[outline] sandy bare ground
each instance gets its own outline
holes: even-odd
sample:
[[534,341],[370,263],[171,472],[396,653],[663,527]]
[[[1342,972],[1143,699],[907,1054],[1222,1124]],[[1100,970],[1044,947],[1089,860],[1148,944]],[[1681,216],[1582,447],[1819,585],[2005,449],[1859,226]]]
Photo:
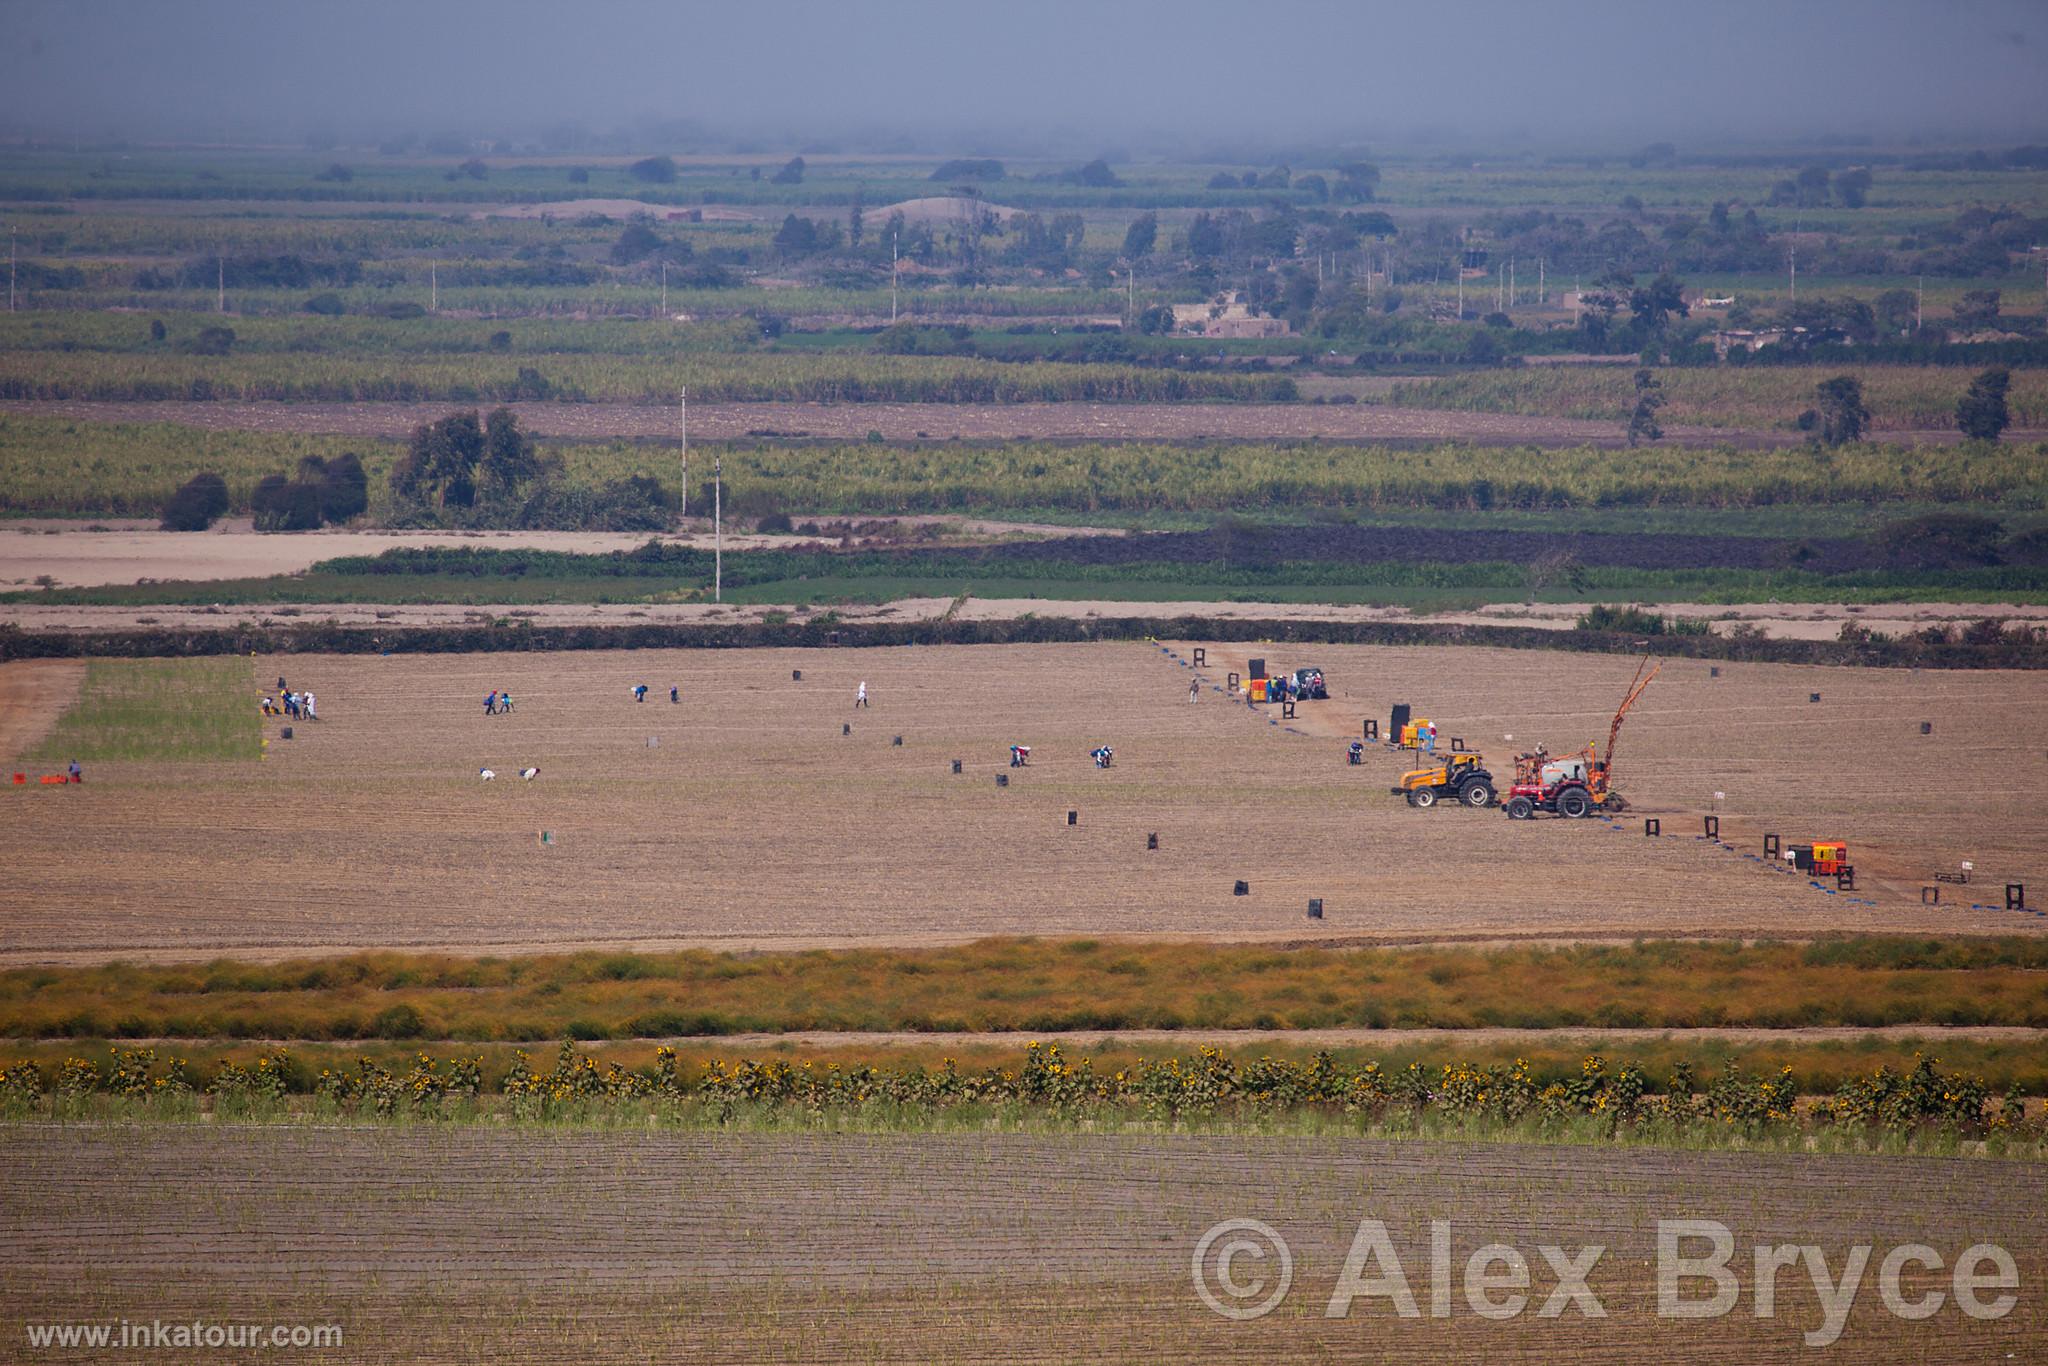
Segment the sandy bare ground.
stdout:
[[[65,587],[160,581],[206,581],[298,573],[320,561],[341,556],[376,555],[393,548],[459,546],[486,549],[528,549],[600,554],[633,549],[651,539],[647,534],[530,531],[414,532],[319,531],[283,535],[254,533],[246,519],[225,522],[206,533],[163,532],[150,523],[132,521],[91,523],[37,519],[0,527],[0,589],[28,587],[46,574]],[[946,545],[1016,536],[1123,535],[1118,529],[1060,527],[1041,524],[914,516],[886,519],[902,526],[943,525],[950,533],[919,545]],[[784,549],[819,544],[809,538],[757,535],[728,528],[722,539],[727,550]],[[708,549],[717,544],[707,519],[692,519],[690,530],[661,539]],[[107,530],[87,531],[87,525],[105,526]]]
[[[1627,446],[1618,422],[1359,405],[1071,402],[998,404],[842,404],[786,403],[692,404],[689,414],[692,437],[725,441],[767,431],[787,439],[861,440],[874,430],[891,440],[1178,440],[1212,438],[1250,441],[1313,438],[1341,441],[1461,441],[1500,444]],[[458,404],[6,400],[0,411],[104,422],[171,422],[208,429],[333,433],[369,437],[402,437]],[[665,404],[512,404],[526,430],[552,438],[676,437],[676,411]],[[1798,433],[1670,426],[1666,442],[1687,445],[1797,445]],[[1957,432],[1885,432],[1887,441],[1918,444],[1954,443]],[[2028,442],[2048,434],[2014,431],[2007,440]]]
[[0,674],[0,761],[12,760],[29,752],[76,697],[85,675],[83,662],[40,660],[22,662],[19,668],[10,667]]
[[[1268,663],[1321,665],[1336,694],[1289,725],[1208,691],[1187,703],[1188,671],[1154,645],[1089,645],[252,659],[251,684],[283,674],[320,694],[322,717],[251,765],[99,764],[85,787],[0,790],[9,845],[0,880],[0,951],[12,958],[303,954],[327,948],[695,945],[718,948],[944,943],[996,934],[1175,936],[1291,943],[1348,936],[1384,940],[2043,932],[2041,918],[2002,910],[2002,883],[2048,884],[2048,750],[2015,741],[2048,728],[2048,679],[2025,673],[1861,670],[1672,660],[1629,723],[1621,785],[1666,834],[1645,840],[1639,820],[1508,822],[1496,811],[1413,811],[1386,793],[1407,758],[1377,751],[1360,767],[1342,761],[1359,721],[1403,700],[1499,760],[1539,740],[1561,750],[1600,736],[1633,668],[1629,660],[1468,648],[1320,647]],[[1849,841],[1864,884],[1855,897],[1828,893],[1751,858],[1766,834]],[[1926,878],[1974,860],[1974,896],[2001,909],[1919,902]],[[1242,666],[1246,647],[1210,647],[1209,683]],[[480,701],[493,688],[514,692],[514,716],[483,717]],[[1718,809],[1727,847],[1698,839],[1700,813]],[[1095,770],[1086,752],[1106,740],[1117,747],[1117,767]],[[1005,768],[1010,742],[1035,746],[1029,769]],[[854,711],[855,685],[867,681],[875,707]]]
[[[377,1362],[691,1360],[744,1362],[1519,1361],[1788,1361],[1814,1355],[1800,1337],[1822,1324],[1821,1299],[1798,1261],[1777,1276],[1771,1314],[1758,1314],[1755,1245],[1810,1245],[1834,1282],[1855,1247],[1872,1248],[1830,1362],[2037,1360],[2045,1330],[2039,1287],[2048,1270],[2048,1166],[2023,1162],[1246,1136],[621,1132],[432,1125],[335,1127],[206,1125],[0,1128],[0,1333],[20,1343],[25,1323],[69,1320],[340,1324],[343,1360]],[[1227,1219],[1257,1219],[1287,1244],[1291,1279],[1276,1313],[1238,1323],[1202,1307],[1191,1266],[1204,1232]],[[1738,1307],[1721,1317],[1677,1319],[1657,1315],[1658,1220],[1713,1220],[1731,1232]],[[1382,1222],[1421,1312],[1405,1319],[1385,1297],[1361,1297],[1327,1314],[1361,1218]],[[1997,1244],[2015,1260],[2021,1290],[2002,1318],[1965,1317],[1952,1297],[1949,1265],[1976,1243]],[[1490,1242],[1515,1246],[1530,1268],[1522,1313],[1482,1318],[1462,1291],[1467,1258]],[[1874,1281],[1889,1250],[1924,1243],[1941,1262],[1906,1268],[1903,1296],[1942,1295],[1935,1316],[1911,1322],[1886,1311]],[[1538,1312],[1560,1280],[1539,1246],[1581,1259],[1600,1317],[1560,1299],[1558,1315]],[[1230,1268],[1249,1303],[1277,1272],[1271,1246]],[[1442,1317],[1432,1317],[1431,1221],[1449,1224]]]

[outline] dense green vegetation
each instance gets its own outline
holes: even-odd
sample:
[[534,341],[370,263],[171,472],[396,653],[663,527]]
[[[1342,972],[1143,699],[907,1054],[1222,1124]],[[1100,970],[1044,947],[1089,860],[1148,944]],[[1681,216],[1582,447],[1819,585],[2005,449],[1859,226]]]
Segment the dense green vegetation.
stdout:
[[[1333,443],[1087,443],[785,444],[769,440],[699,448],[692,474],[700,482],[714,450],[724,461],[726,507],[734,516],[921,513],[1040,516],[1119,521],[1155,515],[1207,521],[1224,512],[1304,516],[1316,509],[1384,515],[1411,508],[1476,514],[1634,509],[1783,510],[1998,503],[2009,520],[2041,510],[2048,495],[2048,462],[2038,450],[2010,443],[1983,449],[1857,445],[1817,454],[1798,449],[1596,449],[1441,445],[1415,450]],[[388,475],[405,447],[400,442],[274,432],[211,431],[177,424],[96,424],[0,413],[0,515],[154,516],[176,487],[205,469],[225,476],[234,510],[245,511],[256,480],[290,470],[304,457],[359,453],[369,477],[372,522],[388,515]],[[659,443],[544,442],[572,482],[593,486],[636,475],[677,476],[676,449]]]
[[[1410,406],[1490,412],[1539,414],[1626,422],[1634,397],[1630,371],[1621,367],[1556,366],[1466,374],[1407,382],[1395,386],[1389,401]],[[1660,416],[1665,422],[1720,427],[1791,427],[1801,409],[1811,405],[1818,375],[1809,369],[1743,366],[1718,369],[1671,368],[1660,376],[1668,402]],[[1938,429],[1954,426],[1956,405],[1971,385],[1972,375],[1967,369],[1938,367],[1858,367],[1829,368],[1822,374],[1852,373],[1861,381],[1876,429]],[[2048,428],[2048,370],[2015,371],[2008,399],[2014,426]]]
[[272,964],[231,963],[18,968],[0,972],[0,1035],[22,1038],[83,1037],[524,1041],[819,1031],[928,1032],[1304,1029],[1636,1028],[2009,1025],[2048,1028],[2048,943],[2009,937],[1966,941],[1859,938],[1803,945],[1663,942],[1487,950],[1459,947],[1349,951],[1179,944],[988,940],[953,948],[731,955],[709,952],[575,954],[480,960],[393,952]]
[[[724,556],[724,598],[733,603],[808,604],[885,601],[905,596],[952,596],[1361,603],[1439,607],[1515,601],[1652,600],[1730,603],[1761,601],[2048,601],[2048,568],[2037,561],[1927,564],[1854,550],[1850,558],[1871,567],[1828,571],[1798,567],[1796,556],[1768,568],[1772,545],[1729,541],[1757,564],[1658,568],[1631,546],[1626,563],[1583,563],[1577,555],[1600,555],[1599,538],[1587,538],[1543,560],[1458,558],[1455,543],[1428,559],[1411,532],[1385,536],[1364,528],[1371,558],[1327,558],[1316,553],[1337,529],[1321,528],[1286,553],[1290,532],[1257,533],[1257,551],[1236,543],[1228,525],[1214,534],[1156,539],[1126,547],[1098,541],[973,547],[840,550],[817,542],[775,550],[728,550]],[[94,604],[503,603],[646,603],[706,600],[713,582],[711,551],[651,543],[638,551],[598,555],[459,547],[403,549],[323,561],[305,573],[257,579],[76,588],[0,595],[0,601]]]

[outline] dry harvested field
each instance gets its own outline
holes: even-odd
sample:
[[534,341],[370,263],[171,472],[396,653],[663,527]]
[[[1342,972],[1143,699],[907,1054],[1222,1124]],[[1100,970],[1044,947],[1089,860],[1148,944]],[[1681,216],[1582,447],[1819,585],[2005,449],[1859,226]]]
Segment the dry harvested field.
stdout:
[[[1827,1360],[1940,1362],[2037,1359],[2045,1340],[2039,1288],[2048,1272],[2048,1174],[2038,1165],[1964,1160],[1375,1142],[1352,1139],[1074,1135],[783,1135],[406,1128],[202,1127],[1,1129],[0,1342],[21,1343],[27,1321],[338,1323],[348,1361],[669,1359],[744,1361],[1269,1361],[1331,1355],[1387,1360],[1767,1361],[1808,1357],[1825,1315],[1804,1262],[1779,1271],[1769,1315],[1757,1312],[1756,1245],[1811,1245],[1836,1278],[1858,1246],[1872,1249]],[[1291,1288],[1270,1316],[1234,1323],[1205,1308],[1194,1287],[1193,1254],[1206,1229],[1229,1218],[1260,1219],[1288,1244]],[[1658,1220],[1709,1220],[1729,1230],[1739,1302],[1724,1317],[1682,1320],[1657,1316]],[[1362,1296],[1326,1316],[1360,1220],[1382,1221],[1420,1313],[1403,1320],[1385,1297]],[[1963,1315],[1947,1268],[1978,1242],[2003,1247],[2019,1273],[2018,1302],[1997,1320]],[[1489,1242],[1514,1246],[1530,1264],[1529,1299],[1513,1318],[1481,1318],[1466,1296],[1466,1259]],[[1908,1266],[1895,1294],[1944,1296],[1935,1315],[1912,1323],[1887,1312],[1877,1281],[1891,1248],[1928,1244],[1942,1270]],[[1604,1317],[1540,1312],[1559,1280],[1541,1245],[1575,1262],[1597,1245],[1584,1285]],[[1451,1254],[1442,1318],[1433,1316],[1430,1221],[1448,1222]],[[1272,1257],[1233,1264],[1241,1286],[1275,1270]],[[1712,1294],[1708,1281],[1678,1284],[1688,1301]]]
[[[1341,750],[1360,720],[1402,700],[1495,756],[1539,740],[1561,750],[1600,736],[1634,666],[1621,658],[1457,648],[1265,650],[1270,662],[1324,666],[1338,695],[1287,728],[1209,691],[1187,703],[1189,671],[1144,642],[1093,645],[252,659],[249,701],[279,674],[318,694],[323,720],[271,741],[268,762],[239,765],[94,764],[82,788],[0,787],[8,836],[0,956],[20,960],[420,945],[482,951],[598,944],[774,946],[949,942],[1002,933],[1376,940],[1877,931],[2031,932],[2038,917],[1919,902],[1922,879],[1972,858],[1984,896],[2008,880],[2047,884],[2048,822],[2038,797],[2048,786],[2048,682],[2033,674],[1863,670],[1672,661],[1631,720],[1622,745],[1623,786],[1669,833],[1645,840],[1639,821],[1509,823],[1497,811],[1411,810],[1385,791],[1404,761],[1388,753],[1348,767]],[[1764,834],[1850,841],[1868,891],[1852,901],[1743,859]],[[1717,793],[1731,851],[1691,838]],[[515,714],[482,716],[489,690],[511,690]],[[1210,649],[1214,684],[1246,653]],[[1011,741],[1035,747],[1029,769],[1004,767]],[[1118,766],[1096,771],[1086,751],[1114,744]],[[23,666],[3,665],[0,700],[15,696]],[[1325,921],[1304,918],[1309,897],[1325,899]],[[851,708],[864,679],[875,707]]]

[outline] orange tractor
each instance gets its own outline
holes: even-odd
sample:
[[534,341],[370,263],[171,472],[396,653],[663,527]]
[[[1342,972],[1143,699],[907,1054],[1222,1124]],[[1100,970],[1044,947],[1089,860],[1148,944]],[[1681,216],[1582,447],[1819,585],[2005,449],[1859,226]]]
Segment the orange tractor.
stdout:
[[1626,809],[1626,801],[1612,785],[1614,751],[1623,720],[1660,669],[1646,655],[1612,721],[1604,755],[1592,742],[1575,754],[1554,757],[1542,749],[1515,757],[1515,778],[1502,807],[1510,819],[1531,819],[1540,811],[1572,818],[1584,818],[1597,810],[1616,811]]

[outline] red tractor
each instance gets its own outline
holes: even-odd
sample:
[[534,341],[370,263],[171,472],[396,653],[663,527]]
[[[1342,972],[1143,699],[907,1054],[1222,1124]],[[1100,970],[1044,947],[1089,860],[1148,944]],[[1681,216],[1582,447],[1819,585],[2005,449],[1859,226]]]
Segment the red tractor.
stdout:
[[1540,748],[1534,753],[1515,757],[1515,779],[1502,806],[1510,819],[1531,819],[1540,811],[1572,818],[1583,818],[1598,810],[1618,811],[1626,808],[1626,802],[1612,786],[1614,752],[1622,722],[1662,666],[1651,667],[1646,656],[1613,719],[1604,760],[1592,742],[1575,754],[1553,757]]

